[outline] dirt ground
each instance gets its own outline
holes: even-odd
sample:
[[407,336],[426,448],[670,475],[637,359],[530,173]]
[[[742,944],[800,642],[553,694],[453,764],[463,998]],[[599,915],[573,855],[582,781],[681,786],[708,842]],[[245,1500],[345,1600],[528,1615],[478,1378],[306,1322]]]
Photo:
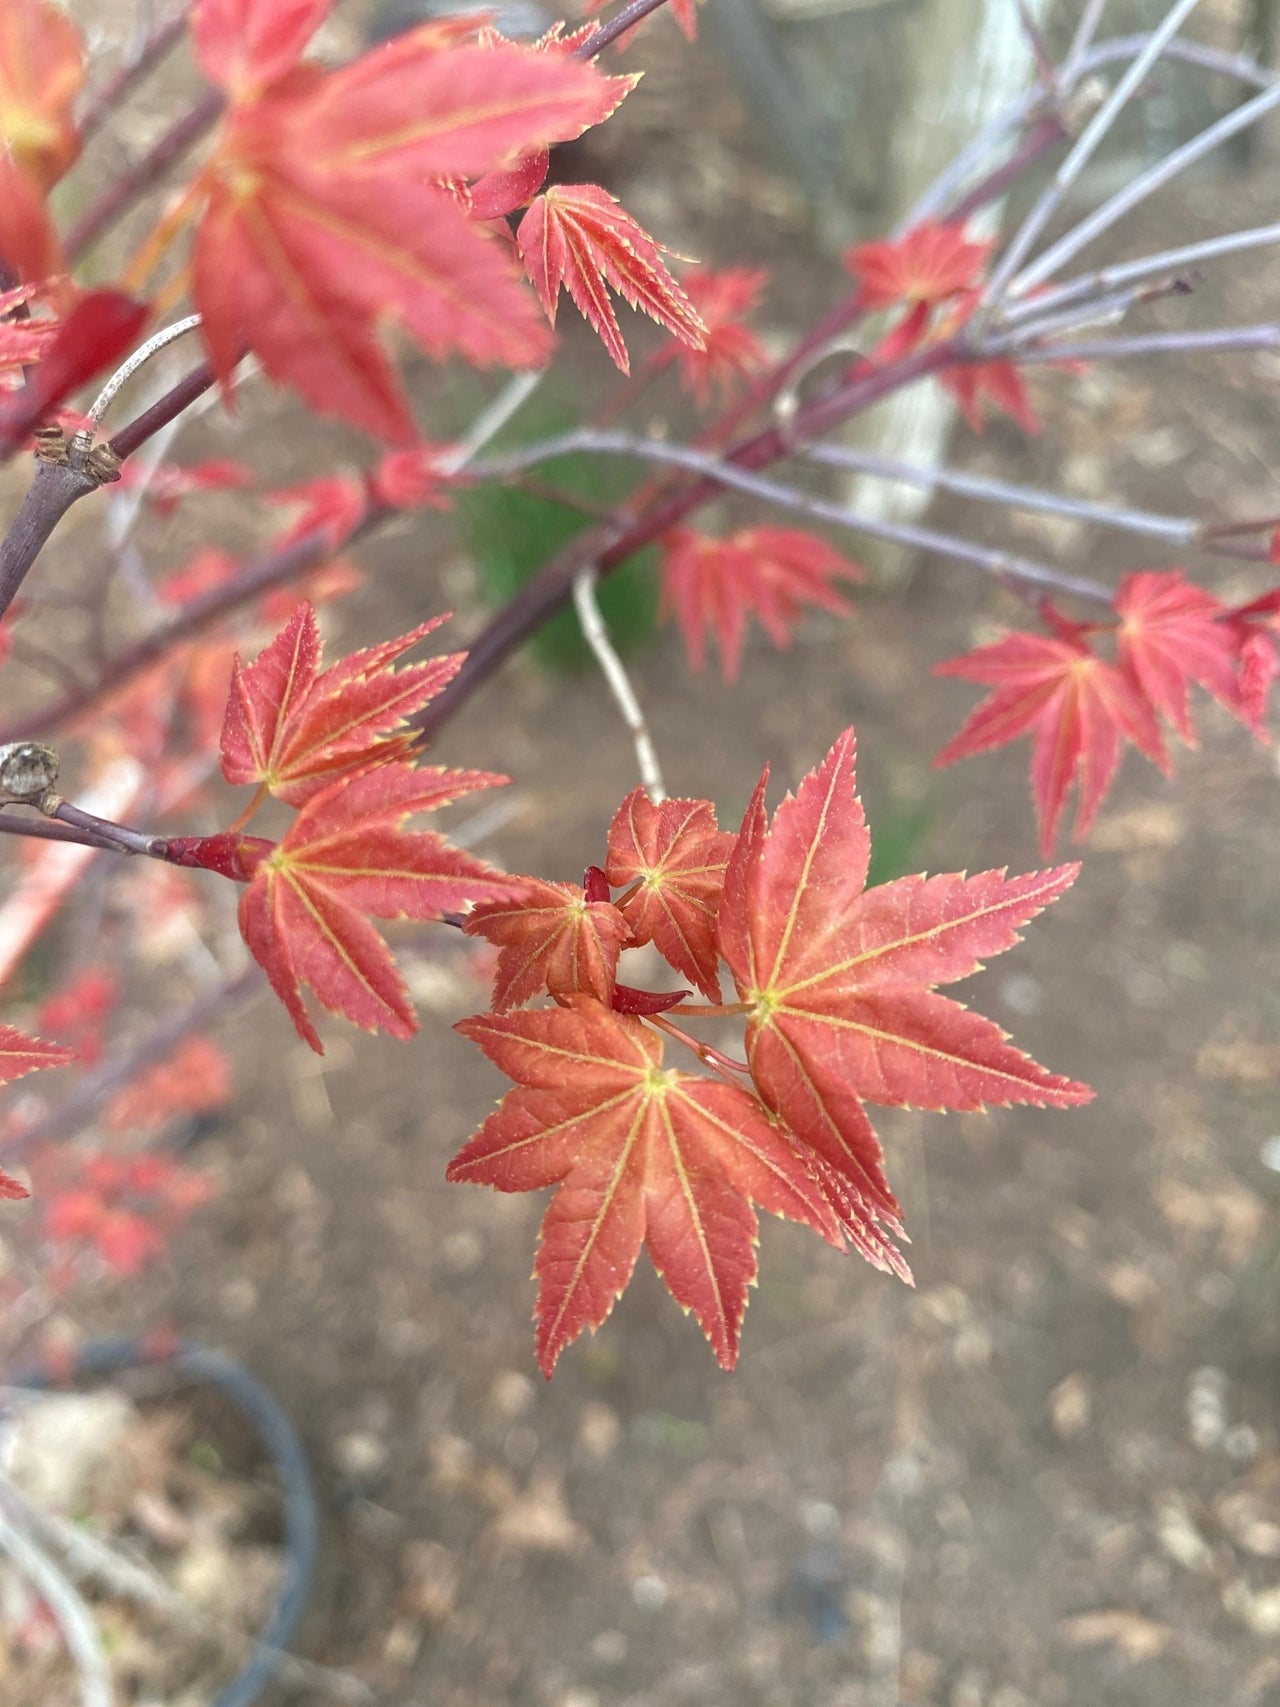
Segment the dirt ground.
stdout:
[[[640,1275],[598,1337],[573,1347],[548,1385],[532,1363],[530,1267],[542,1201],[445,1186],[443,1165],[500,1091],[497,1077],[449,1024],[484,1002],[458,944],[403,937],[425,1023],[410,1047],[325,1027],[330,1053],[316,1062],[265,999],[224,1028],[240,1074],[234,1114],[199,1147],[224,1189],[178,1241],[168,1270],[93,1304],[94,1329],[127,1330],[162,1320],[232,1353],[269,1380],[299,1420],[325,1489],[327,1557],[306,1651],[365,1680],[388,1707],[1176,1707],[1280,1705],[1280,1412],[1275,1174],[1262,1152],[1280,1128],[1276,757],[1207,707],[1202,750],[1180,755],[1172,783],[1132,757],[1087,849],[1080,884],[967,994],[1051,1067],[1096,1085],[1097,1102],[1076,1113],[932,1117],[885,1111],[878,1122],[912,1238],[913,1292],[779,1223],[767,1224],[739,1371],[726,1377],[651,1274]],[[737,688],[690,674],[669,631],[633,667],[673,793],[712,794],[733,823],[767,758],[780,791],[855,722],[872,831],[925,814],[911,869],[1028,868],[1038,863],[1022,749],[934,773],[929,761],[973,702],[974,690],[927,673],[1019,609],[955,565],[925,560],[861,601],[853,621],[808,623],[789,655],[756,644]],[[1274,511],[1275,359],[1238,357],[1043,379],[1036,395],[1055,426],[1036,442],[1000,426],[957,441],[965,465],[1174,511]],[[607,162],[611,184],[681,249],[777,264],[772,306],[779,327],[826,298],[836,274],[807,241],[793,191],[742,163],[747,117],[698,56],[652,73],[653,98]],[[634,780],[632,748],[597,677],[554,678],[520,661],[450,728],[437,757],[515,775],[517,808],[482,850],[514,867],[568,879],[601,854],[610,813]],[[359,637],[391,634],[468,593],[456,567],[407,528],[369,547],[370,584],[352,606]],[[1124,254],[1274,217],[1275,139],[1242,175],[1198,177],[1124,231]],[[1123,539],[941,503],[932,519],[1101,576],[1165,561]],[[1230,324],[1274,315],[1280,271],[1266,255],[1155,316],[1160,323]],[[710,105],[716,138],[689,163],[672,131]],[[1255,585],[1230,567],[1195,559],[1189,567],[1219,588]],[[568,329],[586,389],[604,383],[599,356]]]

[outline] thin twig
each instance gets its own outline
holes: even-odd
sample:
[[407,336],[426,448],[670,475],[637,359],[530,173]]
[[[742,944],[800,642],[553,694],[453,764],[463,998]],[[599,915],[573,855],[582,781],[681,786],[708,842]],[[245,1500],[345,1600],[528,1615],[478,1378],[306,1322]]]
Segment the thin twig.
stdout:
[[1005,305],[996,324],[1002,329],[1009,329],[1053,309],[1103,296],[1109,292],[1159,275],[1183,273],[1224,257],[1280,243],[1280,224],[1268,224],[1187,244],[1098,269],[1063,282],[1028,299]]
[[1084,248],[1159,189],[1238,132],[1249,127],[1280,104],[1280,84],[1276,84],[1237,107],[1178,148],[1096,208],[1020,273],[1008,286],[1010,296],[1023,296],[1044,282]]
[[96,132],[134,88],[148,73],[180,40],[187,27],[187,10],[185,5],[171,18],[148,34],[138,44],[132,44],[119,68],[92,96],[77,123],[77,131],[82,145]]
[[193,313],[156,332],[132,353],[108,380],[87,412],[90,438],[118,393],[131,377],[157,353],[179,337],[200,326],[203,316],[199,313]]
[[54,1561],[28,1535],[0,1513],[0,1549],[31,1584],[54,1616],[79,1675],[82,1707],[112,1707],[113,1693],[108,1662],[91,1613],[74,1585]]
[[104,850],[114,850],[115,844],[104,838],[74,827],[40,818],[19,816],[7,811],[0,811],[0,834],[82,846],[88,846]]
[[1113,360],[1153,354],[1221,353],[1234,351],[1273,350],[1280,346],[1280,324],[1265,323],[1251,326],[1167,333],[1137,334],[1129,337],[1025,346],[1019,340],[995,338],[974,345],[975,360],[987,355],[1004,355],[1015,351],[1020,364],[1050,362]]
[[164,860],[166,856],[167,846],[163,838],[127,827],[99,817],[67,801],[59,799],[45,810],[47,817],[84,832],[95,839],[94,846],[100,842],[121,852]]
[[643,711],[619,656],[610,639],[595,593],[599,571],[589,564],[580,571],[573,582],[573,599],[583,636],[594,654],[633,740],[641,781],[653,804],[661,804],[667,796],[659,761]]
[[1093,41],[1109,0],[1087,0],[1070,45],[1058,73],[1058,87],[1067,92],[1073,89],[1086,54]]
[[666,4],[668,0],[631,0],[615,18],[597,28],[593,35],[585,40],[576,51],[576,57],[587,60],[597,57],[603,50],[648,16]]
[[802,451],[807,461],[904,483],[928,491],[939,490],[1013,509],[1053,515],[1186,547],[1199,539],[1200,525],[1192,518],[1159,514],[1095,503],[1044,490],[944,468],[928,469],[843,445],[813,445]]
[[1177,31],[1200,0],[1176,0],[1162,22],[1148,37],[1115,86],[1078,137],[1049,184],[1036,201],[1004,251],[984,291],[983,302],[989,304],[1000,301],[1034,245],[1112,127],[1116,119]]
[[223,110],[225,97],[218,91],[209,91],[178,121],[148,149],[138,161],[111,184],[103,194],[77,221],[66,238],[65,251],[69,263],[74,264],[103,235],[114,226],[122,214],[159,181],[164,175],[215,122]]
[[774,481],[691,447],[617,433],[580,429],[472,466],[477,479],[502,479],[538,462],[575,452],[635,457],[683,468],[708,480],[780,508],[792,510],[868,536],[968,562],[1003,580],[1017,580],[1097,603],[1109,604],[1113,593],[1103,583],[1065,574],[1043,564],[992,549],[947,533],[865,516],[853,509]]

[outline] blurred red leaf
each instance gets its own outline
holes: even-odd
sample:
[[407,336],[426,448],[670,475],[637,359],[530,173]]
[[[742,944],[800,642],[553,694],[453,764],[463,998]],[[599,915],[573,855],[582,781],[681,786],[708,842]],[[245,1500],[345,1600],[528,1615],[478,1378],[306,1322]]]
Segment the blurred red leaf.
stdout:
[[1080,633],[1071,638],[1071,624],[1056,636],[1016,633],[935,667],[935,674],[959,677],[995,688],[933,761],[940,767],[992,749],[1026,734],[1032,735],[1031,785],[1039,823],[1041,854],[1051,855],[1062,811],[1073,783],[1079,790],[1073,840],[1086,835],[1112,783],[1126,740],[1167,774],[1168,761],[1153,710],[1127,677],[1093,653]]
[[821,539],[801,531],[757,526],[721,540],[680,528],[666,537],[662,569],[662,605],[678,619],[692,667],[700,670],[705,665],[707,637],[716,638],[725,680],[735,680],[739,672],[748,616],[754,615],[776,647],[785,648],[804,604],[843,615],[851,608],[830,584],[837,578],[861,582],[864,572]]

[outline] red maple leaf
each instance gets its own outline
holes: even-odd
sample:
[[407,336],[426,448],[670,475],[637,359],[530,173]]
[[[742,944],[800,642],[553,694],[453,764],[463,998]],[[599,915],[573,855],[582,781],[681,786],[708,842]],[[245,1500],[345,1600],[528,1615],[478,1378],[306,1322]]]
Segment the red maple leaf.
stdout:
[[273,542],[276,550],[283,550],[293,543],[314,533],[319,533],[328,549],[336,550],[345,542],[364,517],[368,507],[368,495],[363,481],[353,474],[337,474],[317,478],[265,494],[265,502],[275,506],[297,508],[299,514]]
[[1036,435],[1042,428],[1020,371],[1013,362],[1003,359],[960,363],[942,370],[938,376],[942,385],[954,398],[968,426],[975,432],[982,432],[984,425],[984,405],[988,404],[1008,416],[1027,433]]
[[628,922],[605,895],[589,895],[583,887],[522,877],[509,897],[479,903],[464,921],[465,934],[484,938],[500,950],[495,973],[493,1007],[499,1013],[524,1004],[544,989],[558,999],[577,993],[589,994],[608,1006],[613,994],[618,956],[630,936]]
[[469,216],[443,185],[502,167],[512,155],[575,137],[607,117],[630,85],[579,61],[507,43],[485,46],[462,38],[458,25],[422,25],[330,73],[296,63],[319,12],[302,0],[281,9],[277,0],[201,0],[192,13],[197,52],[207,76],[226,89],[231,101],[216,149],[195,187],[207,203],[194,248],[195,295],[214,367],[226,387],[246,346],[256,351],[270,377],[297,388],[318,412],[341,414],[383,437],[412,439],[411,417],[377,334],[388,321],[397,321],[432,355],[456,351],[475,364],[532,365],[545,355],[547,336],[516,277],[506,248]]
[[1079,789],[1073,839],[1080,840],[1088,831],[1110,787],[1126,739],[1167,774],[1169,767],[1154,712],[1125,675],[1090,651],[1081,632],[1064,623],[1055,637],[1017,632],[935,667],[935,674],[959,677],[995,688],[933,761],[940,767],[994,748],[1028,733],[1033,736],[1031,783],[1040,829],[1040,848],[1045,857],[1052,853],[1062,810],[1073,782]]
[[449,508],[451,501],[446,488],[457,476],[441,469],[441,460],[451,447],[430,443],[422,443],[407,449],[389,452],[382,457],[370,478],[370,493],[376,501],[398,509],[425,507]]
[[203,1115],[215,1112],[226,1103],[230,1094],[231,1070],[227,1054],[210,1038],[198,1035],[185,1038],[168,1058],[149,1067],[111,1097],[106,1107],[106,1123],[113,1132],[150,1133],[159,1129],[176,1115]]
[[786,648],[803,604],[845,615],[851,608],[830,584],[837,578],[861,582],[864,572],[819,538],[800,531],[769,527],[742,530],[722,540],[687,530],[674,530],[666,538],[662,569],[663,607],[677,617],[693,669],[704,667],[707,636],[716,637],[725,680],[735,680],[739,672],[748,616],[754,614],[776,647]]
[[521,258],[553,326],[562,285],[599,335],[614,362],[625,375],[630,373],[629,357],[608,292],[608,286],[693,348],[702,348],[706,332],[696,310],[662,263],[660,248],[603,188],[589,185],[557,185],[536,198],[520,223],[516,238]]
[[45,0],[0,0],[0,149],[35,186],[45,191],[65,173],[80,152],[73,108],[88,72],[81,30],[62,8]]
[[721,946],[742,1001],[749,1005],[747,1045],[752,1077],[765,1102],[834,1175],[832,1197],[860,1249],[884,1266],[899,1266],[882,1230],[898,1230],[898,1213],[865,1102],[937,1110],[1026,1103],[1061,1107],[1089,1100],[1088,1088],[1048,1072],[1009,1044],[999,1027],[936,992],[935,986],[961,979],[1018,941],[1017,930],[1070,886],[1079,868],[1070,866],[1009,880],[1002,872],[905,878],[866,890],[870,838],[855,787],[854,732],[848,729],[766,825],[763,776],[747,812],[727,873],[720,917]]
[[125,489],[140,488],[145,502],[161,517],[169,517],[188,496],[207,491],[223,491],[239,489],[254,484],[255,474],[247,465],[228,458],[212,458],[199,463],[184,466],[165,462],[154,468],[127,461],[121,473],[121,484]]
[[46,999],[38,1010],[37,1023],[42,1030],[67,1040],[74,1048],[75,1058],[85,1065],[93,1065],[102,1057],[105,1022],[116,1006],[119,998],[118,983],[113,973],[105,967],[91,967],[81,972],[60,990]]
[[67,1047],[27,1036],[11,1026],[0,1024],[0,1086],[42,1069],[64,1065],[75,1059],[75,1052]]
[[836,1220],[806,1163],[756,1098],[737,1086],[662,1069],[662,1039],[640,1021],[611,1012],[587,996],[564,1007],[463,1021],[457,1026],[518,1084],[451,1163],[446,1177],[518,1192],[558,1185],[542,1225],[538,1255],[537,1350],[540,1366],[549,1377],[561,1351],[584,1330],[601,1324],[628,1283],[643,1245],[676,1301],[694,1313],[723,1367],[733,1367],[749,1288],[756,1276],[757,1219],[751,1204],[810,1226],[835,1245],[840,1242]]
[[500,785],[508,779],[488,773],[390,763],[343,778],[309,799],[280,843],[228,832],[206,838],[171,838],[168,855],[174,863],[211,869],[248,885],[238,910],[242,934],[305,1041],[320,1054],[324,1050],[302,1003],[301,986],[307,984],[322,1004],[364,1028],[406,1038],[417,1030],[417,1018],[393,957],[369,918],[432,920],[509,892],[512,880],[430,832],[405,830],[404,821],[475,790]]
[[[75,1058],[74,1051],[63,1046],[27,1036],[11,1026],[0,1024],[0,1086],[39,1070],[66,1064]],[[0,1199],[23,1199],[30,1195],[28,1190],[0,1168]]]
[[768,277],[764,269],[730,268],[717,271],[698,266],[685,274],[682,282],[686,295],[702,322],[704,337],[702,348],[677,340],[658,353],[653,362],[655,371],[676,362],[682,384],[701,408],[707,406],[715,390],[726,398],[738,383],[769,366],[769,354],[759,337],[742,322],[755,308]]
[[222,770],[229,783],[260,783],[276,796],[298,807],[344,772],[398,755],[405,743],[396,737],[405,720],[429,702],[456,674],[466,654],[445,655],[395,671],[390,665],[446,620],[437,617],[405,635],[352,654],[321,672],[322,646],[312,606],[304,600],[275,640],[247,667],[236,658],[222,731]]
[[210,1198],[214,1189],[210,1175],[190,1170],[171,1157],[153,1153],[122,1155],[100,1153],[83,1159],[77,1183],[41,1191],[49,1203],[44,1216],[44,1234],[56,1244],[91,1248],[107,1268],[121,1278],[131,1278],[164,1253],[168,1238],[184,1224],[193,1209]]
[[713,803],[707,800],[669,799],[656,806],[640,787],[625,798],[611,825],[605,874],[611,886],[629,891],[616,903],[638,945],[653,941],[664,958],[713,1002],[720,1001],[716,920],[727,864],[737,837],[718,828]]
[[1112,605],[1122,620],[1117,632],[1118,664],[1138,692],[1172,725],[1186,745],[1197,745],[1190,713],[1190,685],[1194,680],[1237,717],[1241,715],[1239,684],[1237,680],[1238,643],[1225,619],[1227,609],[1210,593],[1186,581],[1180,570],[1139,572],[1126,577],[1116,592]]
[[963,224],[930,222],[913,227],[898,238],[865,243],[848,249],[843,258],[846,266],[859,282],[861,308],[870,311],[899,306],[937,305],[973,287],[986,264],[993,245],[988,241],[968,240]]

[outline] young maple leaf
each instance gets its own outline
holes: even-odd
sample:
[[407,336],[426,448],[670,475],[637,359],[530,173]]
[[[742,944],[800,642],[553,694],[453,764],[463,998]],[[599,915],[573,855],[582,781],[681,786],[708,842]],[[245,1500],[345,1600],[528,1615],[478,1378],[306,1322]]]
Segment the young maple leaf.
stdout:
[[[27,1036],[11,1026],[0,1024],[0,1085],[6,1084],[36,1071],[66,1064],[75,1058],[75,1052],[63,1046]],[[0,1168],[0,1200],[24,1199],[30,1195],[26,1188]]]
[[702,349],[706,333],[697,311],[662,263],[660,246],[598,185],[557,185],[534,200],[516,232],[520,256],[553,326],[562,285],[599,335],[611,357],[623,374],[630,374],[629,356],[606,287],[610,287],[689,346]]
[[42,1069],[64,1065],[76,1058],[73,1050],[62,1045],[26,1036],[11,1026],[0,1024],[0,1086]]
[[500,1013],[524,1004],[544,989],[558,999],[577,993],[589,994],[607,1006],[612,1000],[618,956],[631,937],[627,920],[609,901],[606,887],[600,895],[572,885],[521,877],[509,897],[478,903],[462,925],[466,934],[483,938],[500,950],[495,974],[493,1008]]
[[279,550],[318,531],[328,549],[337,550],[345,543],[364,517],[368,508],[368,493],[362,479],[352,474],[337,474],[318,478],[266,494],[265,501],[274,506],[298,508],[298,515],[272,543]]
[[1088,1088],[1051,1073],[1011,1046],[998,1026],[936,992],[935,986],[959,980],[1018,941],[1017,930],[1062,893],[1078,874],[1075,865],[1007,880],[1003,872],[908,877],[866,890],[871,841],[855,786],[855,735],[848,729],[767,824],[762,776],[728,867],[719,918],[721,947],[741,999],[749,1005],[746,1052],[755,1084],[765,1102],[837,1177],[857,1225],[895,1227],[898,1213],[865,1102],[937,1110],[1023,1103],[1063,1107],[1089,1100]]
[[300,985],[307,985],[323,1005],[366,1030],[383,1030],[401,1039],[414,1035],[418,1024],[409,995],[387,946],[369,919],[433,920],[510,892],[512,880],[431,832],[405,830],[405,820],[474,791],[503,784],[509,779],[488,773],[389,763],[345,777],[308,799],[280,843],[228,832],[208,837],[170,839],[168,857],[176,864],[210,869],[248,885],[238,909],[242,934],[305,1041],[320,1054],[324,1050],[302,1002]]
[[392,663],[447,619],[435,618],[402,636],[352,654],[321,672],[322,645],[312,606],[304,600],[275,640],[247,667],[236,657],[224,720],[221,745],[223,775],[232,784],[258,783],[291,805],[299,806],[346,771],[400,755],[404,742],[396,737],[404,720],[430,702],[456,674],[466,654],[445,655],[394,672]]
[[408,442],[414,435],[405,399],[378,337],[387,321],[398,321],[429,354],[457,352],[474,364],[532,365],[544,357],[548,339],[501,243],[470,218],[444,185],[489,173],[516,154],[576,137],[608,116],[631,85],[575,60],[504,42],[483,47],[452,25],[420,25],[333,72],[295,64],[324,8],[298,0],[281,10],[278,0],[199,0],[192,13],[195,44],[202,68],[231,98],[218,144],[196,187],[207,203],[194,248],[195,295],[213,365],[225,388],[246,346],[256,351],[270,377],[294,387],[320,412],[340,414],[383,437]]
[[1170,766],[1152,708],[1122,672],[1092,653],[1079,631],[1066,624],[1055,637],[1017,632],[935,667],[935,675],[961,677],[996,689],[976,708],[959,732],[934,759],[938,767],[998,747],[1024,734],[1032,734],[1031,784],[1040,828],[1040,849],[1047,858],[1052,852],[1062,811],[1073,782],[1079,789],[1073,840],[1085,837],[1112,783],[1126,739],[1167,775]]
[[769,354],[759,337],[742,322],[755,308],[768,277],[763,269],[731,268],[716,271],[698,266],[683,276],[683,289],[703,324],[704,340],[701,348],[677,340],[658,353],[653,362],[655,371],[677,363],[681,383],[703,409],[710,403],[714,390],[726,398],[738,383],[768,366]]
[[1122,620],[1117,631],[1118,658],[1122,671],[1155,711],[1164,716],[1187,745],[1197,745],[1190,713],[1190,685],[1194,680],[1236,716],[1242,716],[1237,676],[1238,644],[1225,620],[1226,608],[1210,593],[1186,581],[1180,570],[1139,572],[1126,577],[1116,592],[1112,605]]
[[735,834],[719,830],[713,803],[707,800],[668,799],[656,806],[641,787],[625,798],[611,825],[605,874],[610,886],[630,891],[616,903],[637,945],[653,941],[664,958],[713,1002],[720,1001],[716,920],[728,860],[736,841]]
[[754,614],[776,647],[785,650],[803,604],[845,615],[851,607],[831,586],[833,579],[865,580],[864,572],[823,541],[805,532],[771,527],[744,529],[723,540],[684,530],[673,530],[666,538],[662,569],[662,599],[664,608],[678,619],[692,668],[699,670],[705,665],[707,636],[716,637],[725,680],[734,681],[739,672],[748,614]]
[[757,1099],[739,1087],[662,1068],[662,1038],[638,1020],[613,1013],[589,997],[576,997],[565,1007],[463,1021],[457,1026],[518,1084],[449,1165],[446,1177],[516,1192],[559,1186],[543,1222],[535,1272],[540,1284],[535,1314],[539,1365],[549,1377],[562,1350],[584,1330],[602,1324],[630,1279],[643,1244],[676,1302],[694,1313],[723,1368],[734,1367],[748,1289],[756,1277],[757,1220],[751,1204],[812,1227],[837,1247],[841,1241],[835,1217],[807,1164]]
[[915,226],[898,238],[852,246],[843,257],[845,265],[860,283],[860,304],[867,312],[899,306],[937,305],[972,288],[986,264],[992,249],[991,242],[968,240],[963,224],[928,222]]

